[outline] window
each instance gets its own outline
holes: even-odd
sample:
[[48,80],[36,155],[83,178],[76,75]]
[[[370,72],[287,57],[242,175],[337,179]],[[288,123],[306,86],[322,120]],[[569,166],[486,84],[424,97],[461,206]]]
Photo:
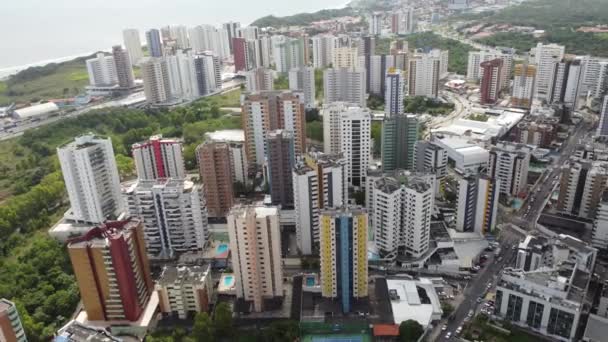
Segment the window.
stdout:
[[517,296],[512,294],[510,294],[508,300],[508,304],[506,316],[506,319],[514,321],[520,321],[522,307],[523,301],[522,297]]
[[574,323],[574,314],[563,311],[555,308],[551,308],[547,330],[549,334],[557,335],[566,338],[570,338],[571,331]]
[[533,327],[531,328],[539,329],[541,324],[544,309],[544,305],[530,300],[529,304],[526,322],[528,326]]

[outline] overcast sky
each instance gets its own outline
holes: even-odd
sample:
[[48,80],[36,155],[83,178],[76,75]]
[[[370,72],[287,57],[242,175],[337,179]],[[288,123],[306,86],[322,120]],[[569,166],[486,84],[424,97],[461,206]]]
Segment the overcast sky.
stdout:
[[342,7],[348,0],[147,0],[0,0],[2,4],[0,8],[0,68],[22,65],[50,59],[86,53],[102,49],[109,49],[113,44],[122,43],[122,29],[129,27],[137,28],[142,31],[148,28],[174,24],[194,25],[203,24],[217,25],[231,20],[238,21],[245,25],[260,17],[271,14],[280,16],[329,8]]

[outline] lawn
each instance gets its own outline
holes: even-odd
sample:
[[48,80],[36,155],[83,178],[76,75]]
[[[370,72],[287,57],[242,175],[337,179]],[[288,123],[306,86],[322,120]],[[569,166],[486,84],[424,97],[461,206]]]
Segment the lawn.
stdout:
[[222,107],[241,107],[240,103],[241,89],[236,89],[220,95],[215,95],[208,98],[212,104],[214,104],[221,108]]
[[[513,327],[506,323],[504,328],[510,331],[509,335],[504,333],[490,325],[486,316],[477,316],[470,326],[465,328],[463,336],[469,340],[481,339],[490,342],[543,342],[547,340],[531,334],[516,327]],[[475,336],[474,332],[479,333],[479,336]]]

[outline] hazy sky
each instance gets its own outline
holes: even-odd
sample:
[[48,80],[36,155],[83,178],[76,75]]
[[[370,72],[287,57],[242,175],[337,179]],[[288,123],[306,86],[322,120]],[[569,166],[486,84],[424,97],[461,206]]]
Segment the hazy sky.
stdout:
[[145,29],[173,24],[182,24],[192,26],[200,24],[209,24],[216,25],[229,21],[240,21],[243,26],[260,17],[271,14],[280,16],[313,11],[325,8],[335,8],[343,6],[349,0],[109,0],[0,0],[2,4],[0,10],[0,68],[22,65],[39,61],[91,52],[102,49],[109,49],[113,44],[122,43],[122,28],[139,28],[142,34]]

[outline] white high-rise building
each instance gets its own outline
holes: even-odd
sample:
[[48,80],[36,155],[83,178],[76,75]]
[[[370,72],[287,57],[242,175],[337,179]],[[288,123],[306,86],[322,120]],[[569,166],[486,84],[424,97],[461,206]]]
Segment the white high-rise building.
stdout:
[[114,58],[113,56],[106,56],[103,52],[99,52],[95,58],[89,59],[86,60],[86,64],[89,78],[90,86],[113,86],[118,84],[118,80]]
[[585,94],[590,91],[592,96],[597,97],[595,92],[599,83],[602,83],[604,76],[606,72],[606,66],[608,63],[608,59],[604,58],[587,55],[583,56],[577,56],[578,60],[579,58],[584,66],[583,74],[581,78],[581,94]]
[[239,206],[232,208],[227,218],[233,269],[236,280],[236,294],[237,298],[252,302],[254,311],[259,312],[264,311],[263,300],[283,296],[283,278],[279,211],[277,207],[267,207],[260,205]]
[[512,106],[528,108],[531,106],[533,100],[536,75],[536,66],[525,64],[517,64],[514,69],[513,89],[512,93],[511,102]]
[[483,76],[483,68],[481,67],[481,63],[490,61],[496,59],[501,59],[503,63],[502,64],[500,86],[501,89],[507,89],[509,86],[510,76],[513,69],[513,61],[514,51],[510,49],[505,49],[501,51],[470,51],[468,57],[467,75],[467,80],[475,82],[479,82]]
[[387,119],[393,115],[403,114],[404,112],[405,83],[403,72],[399,69],[389,69],[386,76],[386,80],[385,84],[386,86],[385,97],[385,112]]
[[259,38],[259,28],[255,26],[249,26],[247,27],[240,27],[236,29],[236,31],[237,37],[246,39],[247,40],[255,40]]
[[355,105],[343,102],[335,102],[333,103],[324,103],[321,109],[320,113],[323,119],[323,136],[324,152],[327,154],[337,154],[341,153],[340,136],[340,113],[348,111],[348,108]]
[[301,91],[304,95],[304,103],[307,109],[314,108],[316,107],[316,94],[315,77],[314,68],[309,66],[304,66],[290,70],[289,75],[289,89],[293,91]]
[[500,186],[500,193],[512,197],[517,197],[522,193],[527,192],[527,186],[528,172],[532,149],[526,145],[504,142],[500,142],[490,149],[489,165],[488,170],[488,176],[497,180]]
[[135,29],[124,29],[123,32],[123,39],[124,45],[129,55],[130,59],[132,65],[136,65],[143,57],[143,53],[139,30]]
[[430,229],[432,210],[434,203],[434,174],[414,174],[406,173],[394,175],[396,177],[380,177],[372,183],[372,189],[367,189],[373,193],[370,197],[372,203],[368,204],[370,216],[374,216],[371,222],[375,242],[380,251],[383,258],[392,259],[396,258],[399,248],[403,248],[407,255],[416,258],[423,256],[428,250],[430,245]]
[[529,59],[530,57],[530,63],[537,65],[536,85],[535,89],[536,93],[535,98],[548,100],[551,83],[554,71],[554,64],[557,63],[563,59],[565,51],[565,46],[554,44],[546,44],[538,43],[536,47],[531,49]]
[[370,162],[371,150],[371,113],[368,108],[356,107],[350,107],[345,111],[341,112],[339,118],[339,131],[329,133],[338,135],[340,140],[340,151],[346,161],[346,178],[349,185],[363,189],[365,188],[365,183],[366,173]]
[[448,173],[447,171],[448,159],[448,153],[446,149],[431,141],[421,140],[416,142],[414,150],[414,170],[419,173],[430,173],[435,175],[437,183],[435,187],[436,191],[436,195],[439,195],[440,191],[443,187],[444,180]]
[[424,96],[432,98],[438,97],[439,81],[442,67],[441,66],[441,59],[440,57],[430,53],[416,53],[410,58],[409,62],[408,75],[409,79],[408,84],[408,96]]
[[222,86],[220,57],[206,53],[194,56],[194,62],[198,92],[200,96],[205,96],[220,90]]
[[228,34],[225,29],[218,29],[210,25],[200,25],[189,29],[189,34],[190,46],[194,53],[213,52],[211,53],[221,58],[226,58],[230,56],[230,44]]
[[154,135],[147,141],[140,143],[132,144],[132,153],[136,168],[138,179],[143,180],[153,180],[169,178],[178,179],[185,179],[185,172],[181,141],[174,139],[163,139],[161,135]]
[[313,67],[319,69],[330,67],[333,62],[334,58],[333,56],[336,45],[337,38],[332,35],[319,35],[311,38],[312,43],[312,47]]
[[108,219],[116,219],[124,210],[124,206],[120,192],[120,181],[111,140],[107,138],[101,138],[90,133],[75,138],[74,141],[62,146],[58,147],[57,152],[71,207],[65,215],[66,219],[84,223],[97,224],[102,223]]
[[304,50],[302,46],[302,42],[298,39],[295,39],[280,35],[271,37],[273,54],[276,71],[282,73],[286,73],[293,68],[305,65],[304,64]]
[[322,209],[341,206],[346,203],[348,193],[345,178],[345,161],[336,155],[328,155],[320,153],[311,153],[305,157],[303,162],[296,166],[292,171],[293,179],[294,202],[296,222],[296,234],[299,251],[305,255],[309,255],[318,250],[319,238],[319,216]]
[[141,64],[141,73],[144,85],[144,92],[147,104],[162,104],[172,101],[171,85],[168,67],[167,66],[167,62],[161,58],[151,58]]
[[601,136],[607,136],[608,134],[608,95],[605,95],[603,99],[603,103],[601,108],[599,124],[596,133],[596,135]]
[[366,78],[364,70],[351,70],[343,68],[339,69],[333,68],[324,70],[324,99],[325,103],[338,102],[346,102],[356,104],[360,106],[366,106]]
[[492,232],[496,223],[499,198],[500,181],[483,175],[475,175],[465,177],[457,176],[459,187],[457,203],[456,226],[456,230],[463,232],[474,232],[484,234]]
[[333,55],[332,68],[342,68],[353,69],[357,67],[358,63],[358,49],[355,47],[338,47],[333,50]]
[[367,83],[366,88],[369,93],[384,97],[386,86],[386,76],[389,70],[394,69],[400,69],[404,74],[407,69],[407,52],[398,51],[388,55],[359,56],[359,68],[366,70],[366,79]]
[[591,242],[593,246],[599,249],[608,249],[608,191],[605,190],[602,194],[602,196],[597,208],[594,220],[594,223],[592,231],[592,237]]
[[269,91],[273,90],[274,86],[274,72],[273,70],[260,67],[245,72],[246,82],[246,90],[250,92]]
[[370,35],[378,35],[382,34],[382,29],[383,13],[379,12],[375,12],[371,14],[367,17],[368,23],[368,31]]
[[175,55],[167,56],[165,58],[169,73],[170,90],[172,97],[187,100],[194,100],[200,96],[195,67],[194,58],[190,51],[178,50]]
[[188,37],[188,30],[186,26],[180,25],[176,25],[174,26],[170,26],[170,33],[171,37],[176,43],[176,47],[179,49],[185,49],[190,48],[190,45]]
[[190,251],[202,251],[208,236],[208,227],[206,206],[201,186],[182,179],[173,179],[141,180],[122,190],[123,195],[128,207],[128,211],[131,216],[142,218],[144,226],[144,233],[148,255],[153,258],[164,259],[175,258],[178,254]]
[[406,7],[392,14],[391,21],[391,31],[393,34],[402,35],[413,33],[415,29],[414,8]]
[[580,87],[585,66],[580,59],[564,59],[554,64],[554,71],[551,78],[549,92],[547,95],[547,103],[562,103],[570,108],[576,108],[580,91]]

